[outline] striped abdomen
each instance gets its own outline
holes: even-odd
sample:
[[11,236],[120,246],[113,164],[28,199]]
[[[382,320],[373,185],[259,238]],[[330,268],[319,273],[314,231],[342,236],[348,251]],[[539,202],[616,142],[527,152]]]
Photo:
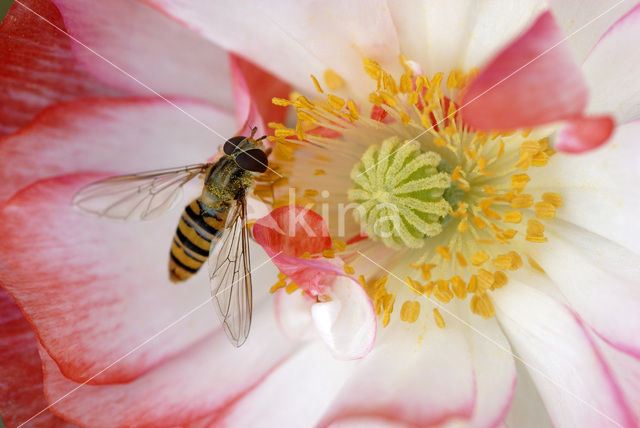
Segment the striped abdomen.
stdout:
[[198,198],[185,208],[179,222],[171,247],[169,265],[169,275],[172,282],[184,281],[196,273],[208,257],[212,242],[217,236],[218,231],[224,227],[227,212],[219,212],[215,217],[201,209],[200,202]]

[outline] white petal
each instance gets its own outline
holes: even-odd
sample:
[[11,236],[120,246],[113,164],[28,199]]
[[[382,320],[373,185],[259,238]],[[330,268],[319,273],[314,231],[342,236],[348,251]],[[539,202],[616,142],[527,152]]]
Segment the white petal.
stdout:
[[292,340],[300,340],[316,338],[315,330],[311,316],[311,308],[313,304],[313,300],[305,296],[299,291],[294,292],[290,294],[283,289],[279,289],[275,294],[275,303],[276,319],[280,328],[286,337]]
[[332,301],[315,303],[311,309],[311,315],[319,335],[327,345],[335,357],[341,359],[352,359],[364,357],[372,348],[376,333],[376,325],[377,321],[372,302],[360,284],[350,278],[340,276],[334,281],[330,295]]
[[526,365],[540,393],[555,427],[634,426],[630,412],[608,367],[576,316],[563,305],[543,293],[511,279],[509,285],[493,292],[498,318],[516,351]]
[[635,121],[618,127],[612,141],[602,148],[586,154],[578,155],[570,155],[558,153],[552,157],[547,167],[529,170],[531,182],[527,189],[534,189],[539,192],[557,192],[562,196],[564,206],[556,211],[558,217],[601,235],[630,249],[640,255],[640,222],[636,221],[640,214],[640,176],[640,121]]
[[544,1],[526,1],[494,0],[479,2],[472,0],[450,0],[446,1],[430,0],[419,2],[408,0],[392,0],[389,5],[397,30],[402,53],[410,59],[418,62],[426,73],[447,72],[456,68],[468,69],[479,66],[517,35],[544,7]]
[[550,2],[553,13],[558,23],[568,37],[567,42],[574,54],[575,59],[582,62],[600,37],[612,24],[629,10],[637,4],[636,0],[597,1],[587,0],[555,0]]
[[624,123],[634,119],[640,117],[640,80],[637,73],[640,68],[640,51],[635,45],[640,38],[640,5],[638,5],[619,20],[608,30],[598,42],[587,58],[583,66],[583,71],[590,88],[590,101],[588,111],[596,113],[613,113],[619,122]]
[[517,376],[517,381],[515,395],[504,425],[505,428],[552,428],[552,424],[546,409],[542,401],[534,383],[526,368],[520,361],[516,360]]
[[529,252],[543,268],[559,288],[573,309],[599,334],[616,347],[640,357],[640,310],[640,257],[625,249],[599,236],[565,223],[556,221],[547,223],[546,234],[549,239],[548,245],[532,245]]
[[332,68],[350,83],[350,92],[361,98],[368,97],[369,88],[375,88],[375,83],[363,73],[361,56],[400,66],[397,60],[399,50],[394,26],[386,6],[382,1],[366,5],[359,1],[353,0],[314,2],[307,0],[292,2],[272,2],[268,4],[255,0],[202,2],[186,0],[175,1],[159,0],[147,0],[168,14],[224,48],[238,53],[297,87],[312,92],[316,92],[309,75],[313,74],[320,79],[327,68]]
[[[336,422],[351,425],[357,423],[362,424],[376,419],[418,426],[427,426],[456,418],[467,418],[471,416],[475,400],[475,384],[471,357],[466,338],[462,329],[454,328],[439,329],[433,326],[423,329],[422,325],[392,322],[382,333],[373,351],[359,363],[354,374],[345,385],[319,424],[322,428]],[[445,315],[445,320],[456,323]]]

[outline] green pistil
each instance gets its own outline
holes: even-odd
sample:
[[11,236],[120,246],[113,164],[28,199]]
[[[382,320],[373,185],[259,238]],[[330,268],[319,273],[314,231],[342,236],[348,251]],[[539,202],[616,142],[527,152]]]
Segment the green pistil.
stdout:
[[355,216],[369,237],[380,240],[393,249],[403,246],[418,248],[425,244],[425,239],[439,234],[442,230],[442,222],[452,209],[443,194],[452,185],[449,173],[439,171],[440,156],[433,152],[422,150],[418,142],[401,143],[399,137],[391,137],[382,142],[382,146],[370,146],[352,170],[351,176],[354,186],[348,193],[349,199],[359,204],[355,212]]

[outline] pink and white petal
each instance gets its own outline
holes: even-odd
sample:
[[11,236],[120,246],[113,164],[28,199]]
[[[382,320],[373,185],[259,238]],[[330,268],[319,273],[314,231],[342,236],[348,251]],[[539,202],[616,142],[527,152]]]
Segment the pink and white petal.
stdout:
[[[0,244],[0,258],[3,262],[0,281],[22,309],[41,342],[59,366],[64,376],[79,382],[108,383],[131,381],[201,340],[218,326],[211,303],[206,304],[211,298],[206,272],[185,283],[177,286],[168,280],[168,253],[180,212],[175,211],[156,220],[137,223],[112,222],[83,214],[71,207],[71,198],[80,187],[101,177],[94,174],[77,174],[42,180],[22,190],[6,203],[0,211],[0,228],[3,238]],[[141,345],[171,324],[176,323],[158,338],[151,340],[138,351],[95,378],[93,376],[137,346]],[[188,320],[180,318],[193,310]]]
[[590,97],[588,111],[596,113],[604,113],[613,114],[619,123],[624,123],[640,117],[640,83],[637,77],[637,71],[640,67],[640,52],[632,47],[640,37],[640,3],[613,24],[597,43],[583,64],[582,69],[590,89]]
[[562,197],[564,206],[557,210],[557,217],[593,232],[630,249],[640,256],[640,223],[636,221],[640,213],[640,188],[632,183],[640,183],[640,119],[617,127],[615,133],[608,144],[593,152],[577,156],[558,153],[551,158],[548,166],[542,169],[533,169],[529,171],[531,192],[536,196],[544,192],[558,192]]
[[594,117],[581,117],[576,119],[572,119],[563,124],[561,128],[557,131],[555,138],[554,147],[558,151],[570,153],[580,153],[592,150],[597,148],[608,141],[614,130],[615,124],[613,119],[609,116],[596,116]]
[[402,53],[408,58],[415,61],[421,65],[425,73],[430,74],[458,69],[467,70],[481,65],[519,33],[546,7],[543,1],[514,2],[506,0],[495,0],[480,2],[469,0],[455,0],[443,2],[435,0],[419,2],[408,0],[393,1],[387,2],[397,30]]
[[[0,289],[0,361],[0,413],[2,422],[9,428],[13,428],[25,422],[47,407],[43,391],[42,378],[42,363],[38,353],[37,339],[29,324],[23,317],[18,307],[7,293]],[[72,426],[57,417],[49,411],[46,411],[29,421],[29,426],[38,427],[59,427]]]
[[635,415],[636,420],[640,420],[640,359],[621,352],[608,344],[596,335],[591,336],[597,344],[612,370],[628,402],[632,405],[632,409]]
[[218,136],[232,135],[235,131],[233,116],[206,103],[183,99],[174,99],[175,107],[158,98],[110,99],[99,98],[79,100],[50,107],[39,115],[32,123],[15,134],[0,140],[0,159],[2,163],[0,170],[0,201],[4,201],[20,189],[42,178],[81,171],[107,171],[113,173],[130,173],[178,166],[202,162],[216,153],[225,138]]
[[582,0],[552,0],[550,4],[553,15],[566,36],[568,45],[574,57],[581,64],[599,39],[611,25],[637,4],[637,0],[618,0],[614,2]]
[[516,390],[516,369],[510,345],[507,339],[495,319],[486,320],[476,316],[468,316],[467,321],[474,328],[468,330],[468,336],[473,362],[477,390],[475,408],[469,421],[462,422],[458,421],[444,425],[448,428],[460,427],[471,428],[490,428],[497,427],[505,418],[510,408]]
[[609,367],[577,316],[565,306],[552,298],[515,280],[510,280],[509,286],[495,291],[493,295],[498,319],[516,352],[527,366],[555,426],[559,428],[582,426],[615,426],[636,427],[634,418]]
[[[464,332],[454,328],[444,329],[430,328],[425,331],[418,327],[392,323],[381,334],[373,351],[356,368],[354,373],[337,396],[318,426],[326,427],[334,423],[355,424],[373,420],[418,426],[431,426],[459,418],[468,419],[472,414],[476,397],[476,385],[473,373],[473,362]],[[423,340],[418,340],[421,331]]]
[[318,302],[311,307],[311,316],[318,333],[335,358],[343,360],[358,359],[363,357],[371,351],[376,337],[377,320],[373,304],[371,300],[361,285],[354,278],[343,276],[336,276],[332,284],[330,291],[327,293],[331,300]]
[[101,80],[130,94],[140,96],[154,96],[154,91],[165,96],[186,96],[204,99],[231,111],[233,107],[228,60],[224,50],[148,6],[136,0],[114,0],[106,2],[95,2],[88,0],[54,0],[61,12],[67,28],[74,39],[72,46],[77,59],[94,75]]
[[549,240],[549,245],[530,245],[527,252],[538,262],[564,295],[571,306],[587,324],[613,346],[640,358],[640,345],[637,340],[640,334],[640,313],[637,309],[640,304],[640,256],[600,236],[562,221],[548,221],[545,226],[545,234]]
[[535,21],[527,31],[502,50],[479,74],[469,86],[462,96],[460,112],[464,121],[472,127],[483,130],[506,130],[532,127],[566,119],[579,117],[587,104],[587,87],[579,68],[573,61],[567,47],[562,44],[563,35],[549,12],[545,12]]
[[272,373],[264,382],[240,400],[222,417],[215,421],[218,426],[241,427],[267,426],[282,427],[314,427],[326,409],[354,370],[354,362],[339,361],[332,357],[322,344],[314,343],[300,350]]
[[516,361],[517,379],[515,395],[507,416],[501,428],[552,428],[553,426],[543,402],[534,383],[525,366],[520,361]]
[[261,69],[250,62],[235,55],[230,54],[230,61],[234,96],[235,100],[235,109],[237,125],[241,130],[240,135],[246,135],[250,134],[252,127],[256,125],[259,129],[259,135],[273,135],[273,129],[267,127],[269,122],[283,123],[288,109],[272,104],[273,97],[288,98],[291,90],[290,86],[269,73]]
[[0,24],[0,50],[3,54],[0,58],[0,92],[2,99],[0,106],[0,136],[13,132],[28,123],[37,113],[50,104],[79,97],[106,95],[116,95],[118,92],[101,84],[82,68],[75,59],[67,36],[52,25],[65,30],[62,18],[57,8],[48,0],[25,0],[13,4],[5,18]]
[[[252,334],[241,348],[234,348],[221,329],[203,339],[169,361],[129,383],[113,385],[81,385],[64,377],[45,351],[41,351],[44,364],[45,393],[49,402],[54,403],[52,410],[82,426],[109,426],[113,427],[138,426],[182,426],[190,422],[225,412],[228,408],[266,380],[279,365],[284,364],[294,350],[292,346],[279,332],[273,318],[273,308],[270,301],[255,307]],[[95,403],[100,403],[99,411],[86,411],[95,407]],[[63,398],[63,396],[76,388],[74,392]],[[134,353],[126,358],[136,358]]]
[[385,4],[373,4],[366,7],[356,0],[315,2],[309,1],[264,3],[256,0],[203,2],[188,0],[173,1],[165,0],[144,0],[185,25],[225,48],[246,58],[296,87],[311,93],[316,91],[309,75],[314,74],[320,79],[327,68],[332,69],[343,77],[347,84],[346,91],[353,99],[368,99],[368,93],[376,85],[363,71],[361,57],[368,57],[396,70],[400,67],[398,61],[399,47],[394,25]]

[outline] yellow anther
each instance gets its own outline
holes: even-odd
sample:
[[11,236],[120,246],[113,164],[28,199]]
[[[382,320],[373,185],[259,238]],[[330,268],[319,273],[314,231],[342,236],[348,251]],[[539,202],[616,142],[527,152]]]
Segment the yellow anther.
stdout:
[[449,247],[443,246],[439,246],[441,247],[437,247],[436,250],[443,259],[447,261],[451,260],[451,253]]
[[413,88],[413,82],[412,84],[411,74],[407,73],[405,73],[401,76],[400,81],[400,83],[399,88],[400,92],[405,93],[405,94],[411,92]]
[[533,258],[529,257],[528,260],[529,263],[531,267],[541,272],[542,273],[546,273],[545,271]]
[[495,315],[495,310],[493,305],[489,297],[486,293],[481,293],[483,294],[476,295],[472,297],[470,304],[472,312],[477,314],[487,319]]
[[485,221],[478,217],[473,217],[472,220],[476,227],[482,229],[486,228],[487,225]]
[[484,185],[483,188],[484,192],[489,195],[494,195],[496,192],[495,188],[492,188],[494,187],[488,185]]
[[316,190],[312,189],[306,189],[304,192],[304,196],[307,197],[314,197],[318,195],[320,193]]
[[500,271],[496,271],[493,275],[495,280],[492,289],[495,289],[500,288],[507,284],[508,280],[508,278],[505,273]]
[[534,205],[535,211],[535,216],[540,219],[550,219],[555,217],[556,207],[552,204],[548,202],[539,202]]
[[490,289],[495,281],[495,279],[492,273],[484,269],[479,269],[478,272],[478,277],[477,275],[478,280],[477,284],[479,289],[484,290]]
[[305,140],[306,137],[303,128],[303,123],[302,121],[298,121],[296,124],[296,134],[297,138],[301,141]]
[[472,275],[469,280],[467,288],[468,292],[473,293],[475,293],[478,289],[478,279],[477,275]]
[[333,240],[332,244],[336,251],[341,252],[345,250],[347,246],[347,243],[343,241],[339,240]]
[[409,114],[408,116],[405,112],[401,112],[401,120],[402,122],[405,126],[409,124],[410,120],[411,120]]
[[562,196],[557,193],[553,193],[547,192],[542,195],[542,200],[551,204],[555,207],[557,208],[562,207],[563,203],[562,202]]
[[347,107],[351,116],[356,121],[359,117],[359,111],[354,101],[348,99],[347,103]]
[[345,83],[342,77],[334,71],[330,69],[326,69],[323,74],[323,80],[327,87],[331,90],[335,90],[339,89],[343,87]]
[[436,307],[433,310],[434,319],[437,326],[442,329],[445,328],[445,322],[442,316]]
[[456,256],[458,262],[462,267],[466,267],[467,265],[467,261],[462,253],[458,252],[457,251]]
[[282,137],[284,138],[296,135],[296,131],[294,129],[284,128],[279,128],[281,129],[276,129],[274,133],[276,137]]
[[420,313],[420,303],[417,301],[405,301],[401,308],[400,315],[400,319],[405,322],[412,323],[417,320]]
[[300,121],[308,122],[312,123],[316,122],[316,119],[312,116],[304,111],[298,110],[296,113],[297,116]]
[[314,84],[316,90],[320,93],[324,93],[324,92],[321,86],[316,77],[312,74],[310,76]]
[[483,264],[489,259],[489,255],[483,251],[479,251],[474,254],[470,259],[471,264],[477,267],[482,265]]
[[528,194],[519,194],[512,199],[510,203],[511,208],[517,209],[520,208],[527,208],[531,207],[533,203],[533,199],[532,195]]
[[351,275],[352,275],[355,273],[355,269],[351,266],[346,264],[343,267],[343,268],[346,274]]
[[433,296],[444,303],[447,303],[453,299],[454,295],[449,286],[449,280],[436,280],[436,286],[433,291]]
[[544,226],[539,221],[531,219],[527,222],[526,239],[531,242],[546,242],[547,238],[544,235]]
[[382,323],[384,328],[385,327],[389,324],[390,318],[391,313],[392,313],[395,300],[395,296],[393,295],[387,295],[383,301],[383,307],[384,311]]
[[273,99],[272,97],[272,102],[274,105],[286,107],[287,106],[289,106],[293,104],[291,101],[286,99],[274,97]]
[[363,66],[365,71],[372,79],[379,80],[381,76],[382,70],[381,66],[377,62],[367,58],[363,58]]
[[425,289],[425,287],[419,282],[409,277],[406,277],[406,282],[410,289],[410,290],[416,294],[420,294],[424,293]]
[[279,289],[284,287],[287,285],[286,281],[283,280],[285,279],[279,279],[270,289],[270,293],[274,293]]
[[451,181],[454,182],[461,178],[462,176],[461,174],[462,168],[459,164],[458,166],[456,166],[451,175]]
[[493,259],[493,263],[496,268],[505,270],[510,268],[512,263],[512,261],[510,255],[506,254],[501,254],[503,255],[499,255]]
[[341,110],[344,106],[346,104],[345,100],[335,95],[331,94],[330,93],[327,97],[328,102],[331,107],[336,110]]
[[423,279],[427,280],[431,279],[431,270],[437,266],[434,264],[423,264],[420,266]]
[[316,169],[313,174],[314,176],[325,175],[326,175],[326,171],[325,171],[321,169]]
[[465,232],[469,230],[469,226],[466,220],[465,221],[464,219],[460,221],[457,227],[458,232],[464,233]]
[[328,258],[333,258],[335,257],[335,253],[333,249],[326,249],[322,251],[322,253],[323,257]]
[[290,294],[299,289],[298,285],[297,284],[293,282],[289,282],[284,290],[288,293],[286,294]]
[[504,222],[509,223],[520,223],[522,220],[522,213],[519,211],[514,211],[516,210],[512,211],[509,211],[505,212],[503,219]]
[[466,284],[465,283],[460,277],[456,275],[451,278],[451,287],[454,294],[457,298],[462,300],[466,298],[467,294]]
[[530,177],[526,174],[518,174],[511,176],[511,190],[515,193],[517,194],[523,191],[525,187],[530,180]]
[[439,147],[443,147],[447,145],[448,144],[446,140],[444,138],[438,137],[434,139],[434,144]]

